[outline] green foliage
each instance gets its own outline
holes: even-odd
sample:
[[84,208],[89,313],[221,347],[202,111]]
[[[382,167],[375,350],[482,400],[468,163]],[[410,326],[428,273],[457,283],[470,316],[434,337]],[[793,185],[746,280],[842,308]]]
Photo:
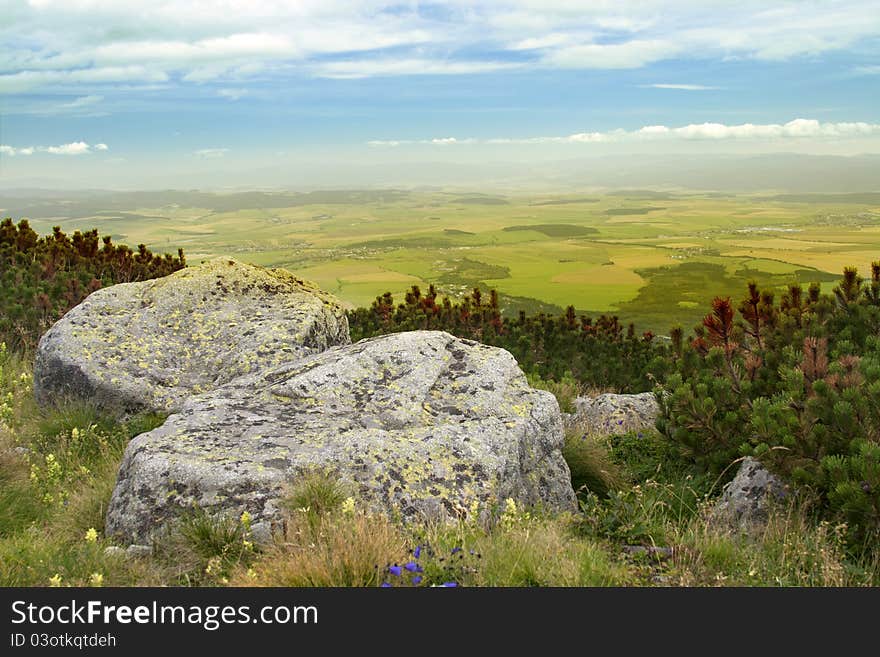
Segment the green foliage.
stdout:
[[536,373],[527,374],[527,379],[531,387],[550,392],[555,396],[559,405],[561,411],[565,413],[574,413],[576,410],[575,402],[577,397],[581,395],[583,386],[575,379],[570,371],[566,371],[559,381],[550,380],[546,380]]
[[56,226],[51,236],[40,237],[23,218],[16,226],[9,217],[0,222],[0,340],[15,348],[32,349],[44,331],[90,293],[102,287],[116,283],[145,280],[167,275],[185,266],[185,260],[181,249],[175,257],[169,254],[155,255],[141,243],[136,252],[124,245],[113,244],[109,235],[100,240],[96,229],[82,233],[78,230],[70,238]]
[[640,544],[645,543],[649,545],[665,544],[666,540],[663,521],[662,501],[653,497],[645,497],[642,486],[638,485],[628,490],[610,491],[606,500],[601,500],[594,494],[589,495],[581,502],[582,520],[580,529],[586,533],[625,544]]
[[241,565],[247,566],[253,559],[255,549],[251,537],[250,516],[246,512],[237,518],[222,514],[212,514],[200,508],[194,508],[182,514],[174,529],[174,533],[161,548],[160,558],[172,559],[184,566],[183,578],[188,584],[205,585],[227,583],[233,569]]
[[304,471],[293,485],[283,501],[282,505],[289,510],[303,514],[314,530],[319,525],[321,518],[338,511],[349,496],[346,488],[332,472],[322,470]]
[[577,315],[572,306],[556,318],[541,312],[528,317],[524,311],[514,318],[503,316],[499,307],[499,295],[494,289],[486,293],[475,287],[470,296],[457,303],[445,296],[441,301],[433,284],[425,295],[418,286],[413,286],[402,304],[395,305],[391,292],[377,297],[370,308],[360,308],[349,312],[348,317],[353,341],[368,337],[409,330],[443,330],[457,336],[504,348],[513,354],[524,371],[539,379],[561,382],[567,379],[597,387],[637,392],[649,390],[652,386],[648,373],[659,377],[665,369],[665,346],[658,344],[650,331],[637,336],[634,325],[623,326],[616,317],[603,315],[596,319]]
[[767,524],[756,533],[748,534],[720,527],[702,518],[698,518],[677,530],[675,540],[679,547],[669,576],[673,583],[686,586],[832,586],[876,586],[879,571],[874,557],[857,560],[848,557],[847,528],[845,524],[832,525],[826,521],[816,523],[809,512],[795,505],[787,509],[781,509],[770,517]]
[[562,453],[570,469],[573,489],[582,497],[592,493],[602,498],[614,491],[624,488],[628,482],[626,474],[622,467],[612,459],[608,438],[587,435],[581,432],[571,430],[566,432]]
[[862,544],[880,533],[880,309],[880,263],[872,263],[872,281],[863,281],[854,268],[848,268],[832,296],[821,295],[817,284],[804,293],[800,286],[791,285],[778,304],[772,294],[750,283],[746,297],[738,307],[741,320],[737,322],[730,298],[715,298],[712,312],[695,328],[694,337],[675,359],[675,371],[666,378],[660,399],[662,411],[657,427],[687,458],[708,472],[723,473],[738,456],[753,455],[795,484],[815,492],[829,516],[846,521],[853,536]]

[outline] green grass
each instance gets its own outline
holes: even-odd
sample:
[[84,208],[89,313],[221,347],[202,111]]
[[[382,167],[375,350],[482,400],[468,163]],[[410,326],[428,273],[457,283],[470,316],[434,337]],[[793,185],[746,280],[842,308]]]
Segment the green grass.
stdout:
[[595,228],[566,224],[534,224],[532,225],[519,225],[504,227],[504,232],[525,231],[533,231],[552,238],[564,238],[577,237],[594,234],[598,232]]
[[572,486],[580,498],[592,493],[600,497],[605,497],[611,492],[626,488],[629,482],[627,474],[623,467],[614,461],[611,452],[608,438],[589,435],[577,430],[570,430],[566,432],[563,448],[563,455],[571,471]]

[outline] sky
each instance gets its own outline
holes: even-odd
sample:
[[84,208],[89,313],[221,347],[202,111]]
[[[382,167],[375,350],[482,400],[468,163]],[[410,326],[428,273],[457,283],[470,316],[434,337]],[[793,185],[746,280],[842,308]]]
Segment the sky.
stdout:
[[297,177],[315,169],[338,172],[339,185],[356,169],[386,169],[388,183],[403,182],[409,163],[463,164],[566,161],[571,159],[673,154],[751,154],[780,152],[837,155],[880,154],[880,0],[725,1],[641,1],[505,0],[432,2],[215,0],[0,0],[0,185],[48,183],[95,188],[197,185],[221,188],[241,182],[296,185]]

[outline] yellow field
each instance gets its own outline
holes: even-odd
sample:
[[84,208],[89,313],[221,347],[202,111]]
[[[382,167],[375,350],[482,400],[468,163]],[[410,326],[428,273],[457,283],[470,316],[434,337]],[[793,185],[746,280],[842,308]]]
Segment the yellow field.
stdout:
[[368,201],[353,202],[352,193],[325,193],[320,203],[274,208],[214,209],[171,204],[131,209],[114,216],[98,207],[93,215],[65,220],[31,217],[33,226],[46,233],[57,223],[66,231],[95,227],[132,246],[142,242],[159,251],[183,247],[191,263],[220,254],[263,265],[285,267],[335,293],[349,306],[369,304],[376,296],[390,290],[398,298],[412,285],[435,284],[441,292],[458,297],[476,286],[498,288],[506,310],[574,307],[584,312],[613,312],[657,326],[683,308],[697,317],[716,291],[737,295],[750,277],[777,288],[793,280],[820,280],[827,289],[845,266],[856,265],[866,277],[871,261],[880,259],[880,206],[854,202],[835,206],[745,197],[686,196],[647,200],[638,196],[592,196],[593,203],[567,198],[485,195],[489,202],[450,192],[374,192]]

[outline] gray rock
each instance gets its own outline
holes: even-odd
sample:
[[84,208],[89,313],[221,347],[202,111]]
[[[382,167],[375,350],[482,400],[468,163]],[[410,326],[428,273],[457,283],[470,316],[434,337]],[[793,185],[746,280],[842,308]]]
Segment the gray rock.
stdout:
[[109,546],[104,549],[104,555],[109,558],[122,558],[126,556],[126,550],[121,547],[117,546]]
[[128,559],[138,559],[151,557],[153,552],[152,547],[148,545],[132,544],[125,550],[125,554]]
[[39,341],[34,368],[34,393],[38,403],[45,405],[69,398],[86,400],[109,410],[127,412],[142,410],[174,411],[192,394],[208,391],[240,375],[261,370],[318,352],[334,345],[350,343],[347,318],[337,299],[286,271],[252,266],[224,258],[184,269],[161,279],[115,285],[96,291],[56,323]]
[[646,555],[654,558],[657,560],[666,560],[671,559],[674,555],[674,548],[669,547],[655,546],[629,545],[623,546],[623,552],[628,555]]
[[241,377],[212,392],[193,397],[161,427],[132,439],[126,450],[107,514],[107,532],[134,542],[146,542],[175,515],[194,506],[236,517],[247,509],[254,526],[278,526],[280,497],[304,472],[328,469],[373,509],[398,514],[404,519],[458,517],[476,502],[484,512],[510,498],[523,505],[541,504],[550,509],[577,509],[569,471],[561,453],[563,437],[559,407],[551,393],[532,389],[509,352],[432,330],[382,336],[341,347],[258,374]]
[[768,510],[771,505],[787,497],[789,489],[778,477],[766,470],[760,462],[748,456],[742,462],[734,479],[726,485],[719,500],[712,511],[712,518],[718,521],[726,522],[744,527],[762,523],[767,519]]
[[637,394],[602,394],[596,397],[578,397],[575,401],[576,412],[568,419],[566,426],[594,435],[615,435],[653,429],[659,412],[659,406],[653,393],[648,392]]

